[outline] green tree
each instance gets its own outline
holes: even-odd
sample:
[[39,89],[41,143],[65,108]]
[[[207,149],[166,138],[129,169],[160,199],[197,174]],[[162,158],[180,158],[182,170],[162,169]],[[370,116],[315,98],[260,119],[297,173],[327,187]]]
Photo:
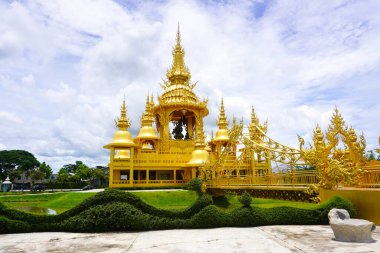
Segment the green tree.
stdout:
[[33,170],[30,174],[30,178],[32,179],[32,183],[34,186],[34,182],[39,180],[43,180],[45,177],[45,173],[38,169]]
[[32,179],[32,183],[34,184],[34,182],[40,180],[47,179],[52,175],[52,171],[51,167],[44,162],[40,164],[39,167],[35,168],[28,173],[31,179]]
[[373,150],[370,150],[366,152],[366,155],[365,155],[368,160],[376,160],[376,158]]
[[77,169],[78,169],[80,165],[83,165],[83,162],[81,161],[76,161],[75,164],[67,164],[62,167],[62,169],[64,169],[68,171],[70,173],[75,174]]
[[68,182],[70,180],[71,176],[69,172],[64,168],[61,168],[58,173],[58,175],[57,180],[61,182]]
[[0,153],[0,177],[3,181],[7,176],[10,176],[11,180],[18,176],[23,172],[31,171],[40,165],[39,161],[35,158],[33,154],[23,150],[2,150]]
[[44,162],[42,163],[41,163],[38,169],[43,173],[44,173],[44,178],[47,179],[51,177],[49,176],[51,176],[53,172],[50,166]]
[[75,172],[75,178],[77,178],[79,180],[91,180],[92,178],[92,170],[86,165],[82,163],[82,164],[79,165]]
[[93,171],[93,178],[101,180],[105,179],[106,175],[105,174],[105,170],[100,168],[94,168],[92,169]]

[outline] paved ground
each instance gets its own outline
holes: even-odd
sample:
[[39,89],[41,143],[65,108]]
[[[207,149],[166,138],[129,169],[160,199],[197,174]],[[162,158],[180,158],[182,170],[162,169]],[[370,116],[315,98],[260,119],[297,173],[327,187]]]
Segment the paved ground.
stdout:
[[208,229],[152,231],[148,232],[130,233],[45,233],[13,234],[0,235],[0,252],[14,253],[23,252],[33,253],[56,252],[161,252],[169,253],[198,252],[216,253],[231,252],[274,252],[278,253],[285,252],[362,252],[380,252],[380,234],[379,229],[372,234],[376,241],[372,243],[347,243],[335,241],[333,234],[329,226],[266,226],[268,227],[244,228],[226,228]]

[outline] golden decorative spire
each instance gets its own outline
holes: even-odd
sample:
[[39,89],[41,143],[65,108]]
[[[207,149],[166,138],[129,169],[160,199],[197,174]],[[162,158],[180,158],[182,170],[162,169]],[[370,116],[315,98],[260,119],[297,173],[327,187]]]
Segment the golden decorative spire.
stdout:
[[149,99],[149,95],[148,94],[146,101],[146,106],[145,111],[142,118],[142,126],[151,125],[153,122],[152,116],[153,118],[151,107],[151,103]]
[[324,145],[324,134],[323,134],[321,129],[318,123],[314,131],[313,130],[314,137],[313,135],[313,140],[316,147],[320,147],[320,146]]
[[141,119],[141,127],[138,135],[137,138],[142,139],[150,140],[153,139],[158,139],[157,134],[155,130],[152,125],[153,121],[152,105],[153,107],[154,103],[150,99],[149,95],[147,95],[146,102],[146,106],[145,111]]
[[[125,98],[124,97],[123,102],[121,108],[121,113],[120,117],[115,120],[116,126],[117,126],[119,130],[114,134],[114,137],[112,141],[108,144],[103,147],[108,149],[113,147],[120,148],[134,147],[136,146],[133,140],[132,136],[128,130],[131,124],[130,120],[127,116],[127,110],[125,102]],[[126,158],[128,157],[127,152],[128,151],[124,150],[121,149],[117,151],[117,156],[114,157],[116,158]]]
[[130,128],[131,123],[130,119],[127,116],[127,111],[125,102],[125,98],[124,96],[123,103],[121,109],[121,116],[115,120],[116,125],[119,129],[120,130],[128,130],[129,126]]
[[218,122],[217,124],[219,128],[217,132],[216,133],[215,139],[212,141],[217,142],[225,142],[230,140],[229,135],[227,130],[228,122],[225,113],[223,98],[221,100],[220,112]]
[[228,123],[225,113],[224,104],[223,97],[221,100],[220,112],[218,121],[217,125],[219,126],[219,129],[226,129],[228,125]]
[[341,133],[344,130],[346,130],[345,122],[337,107],[335,107],[335,109],[330,121],[329,130],[329,131],[333,131],[337,133]]
[[188,86],[191,76],[190,72],[184,61],[185,51],[182,47],[181,42],[181,36],[179,28],[179,23],[176,38],[176,44],[174,48],[172,53],[173,57],[173,62],[171,68],[167,70],[167,74],[166,75],[170,83],[165,85],[182,84],[187,84]]
[[258,123],[258,119],[257,117],[253,106],[252,105],[251,114],[251,125],[253,126],[257,126],[259,122]]

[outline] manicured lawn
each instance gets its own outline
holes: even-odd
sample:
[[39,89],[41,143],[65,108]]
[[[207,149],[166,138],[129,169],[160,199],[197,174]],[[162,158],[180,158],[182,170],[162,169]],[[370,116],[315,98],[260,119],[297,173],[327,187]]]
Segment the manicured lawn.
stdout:
[[83,193],[72,192],[68,193],[46,193],[26,195],[12,195],[4,196],[0,197],[0,202],[4,203],[4,204],[13,208],[23,210],[24,207],[28,207],[49,208],[55,210],[58,214],[70,209],[77,205],[87,198],[96,194],[97,193]]
[[149,192],[146,191],[142,192],[130,192],[139,197],[145,202],[153,206],[163,209],[183,209],[193,204],[196,200],[198,196],[195,192],[191,191],[155,191]]
[[[301,202],[291,201],[281,200],[269,199],[253,198],[251,206],[254,206],[264,208],[269,208],[282,206],[297,207],[295,208],[312,209],[316,208],[319,206],[317,204]],[[237,207],[241,206],[241,204],[238,199],[238,196],[232,195],[228,195],[227,198],[230,204],[227,208],[229,209],[233,209]]]

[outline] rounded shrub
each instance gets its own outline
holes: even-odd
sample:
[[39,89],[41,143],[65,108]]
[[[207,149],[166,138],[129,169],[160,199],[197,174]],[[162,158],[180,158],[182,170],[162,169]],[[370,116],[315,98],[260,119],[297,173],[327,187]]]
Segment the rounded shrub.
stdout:
[[203,186],[204,181],[198,178],[194,178],[187,183],[184,188],[188,190],[194,191],[199,195],[204,195]]
[[252,198],[250,194],[246,191],[244,191],[244,192],[241,196],[240,195],[238,199],[241,204],[245,207],[250,207],[252,200]]

